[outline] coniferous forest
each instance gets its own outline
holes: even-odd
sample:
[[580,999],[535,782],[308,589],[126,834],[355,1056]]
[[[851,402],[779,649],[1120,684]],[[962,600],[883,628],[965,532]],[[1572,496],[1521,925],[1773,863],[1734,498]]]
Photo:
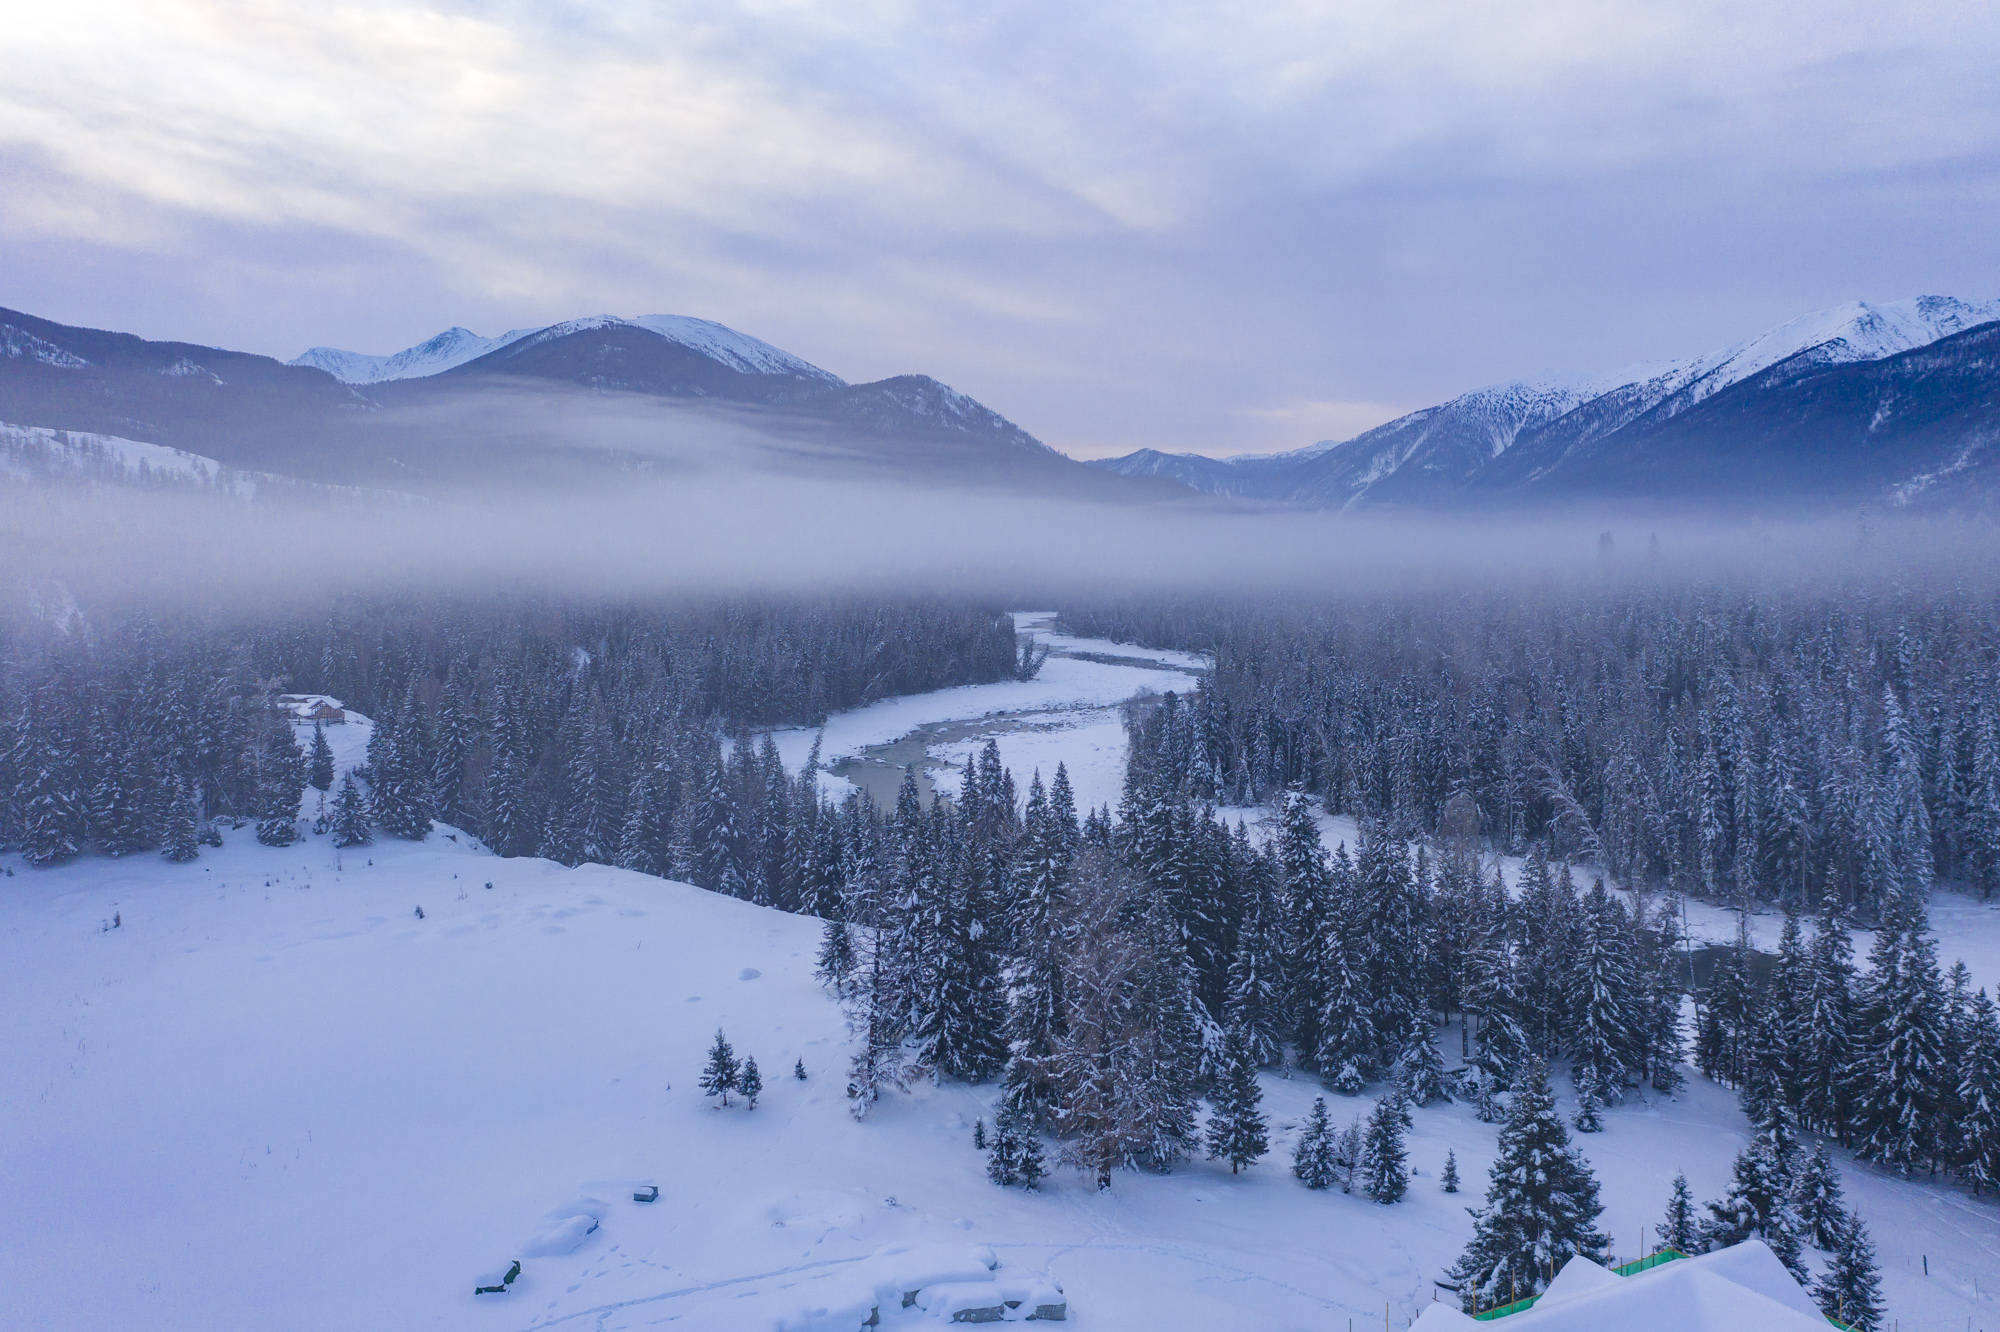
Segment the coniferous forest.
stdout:
[[[891,807],[823,793],[814,759],[788,772],[768,731],[882,697],[1033,672],[1004,614],[954,603],[743,602],[660,608],[346,602],[313,621],[24,622],[7,632],[0,684],[0,844],[40,866],[85,854],[197,856],[215,821],[255,822],[258,840],[423,838],[436,819],[477,834],[498,854],[614,864],[824,920],[818,975],[848,1009],[855,1040],[847,1096],[857,1118],[914,1077],[1000,1084],[1003,1112],[984,1142],[992,1180],[1033,1188],[1053,1159],[1108,1188],[1122,1169],[1165,1170],[1202,1153],[1254,1171],[1271,1148],[1255,1074],[1280,1069],[1361,1101],[1345,1129],[1318,1106],[1291,1167],[1301,1181],[1395,1204],[1410,1188],[1402,1143],[1411,1106],[1463,1098],[1500,1132],[1503,1155],[1454,1278],[1469,1306],[1534,1287],[1565,1254],[1601,1254],[1595,1184],[1571,1137],[1601,1130],[1601,1110],[1705,1076],[1737,1091],[1756,1133],[1726,1198],[1668,1206],[1669,1242],[1690,1250],[1760,1235],[1793,1267],[1808,1244],[1838,1258],[1842,1308],[1862,1299],[1871,1271],[1863,1223],[1842,1208],[1826,1144],[1907,1175],[2000,1190],[2000,1019],[1927,922],[1933,886],[1985,895],[2000,870],[2000,647],[1986,601],[1958,593],[1772,596],[1638,586],[1560,600],[1423,596],[1284,607],[1159,606],[1075,612],[1078,630],[1213,652],[1216,666],[1187,692],[1127,704],[1130,761],[1118,806],[1080,810],[1066,771],[1009,773],[990,741],[953,790],[926,797],[911,773]],[[1694,986],[1682,897],[1785,910],[1775,959],[1738,942]],[[323,730],[306,742],[275,700],[286,689],[334,695],[375,720],[366,763],[335,790]],[[1325,845],[1320,809],[1358,818],[1354,844]],[[1579,1107],[1568,1125],[1554,1111],[1551,1080],[1567,1079]],[[1848,937],[1856,924],[1876,932],[1863,960]],[[1257,805],[1258,830],[1216,812]],[[1510,881],[1492,853],[1525,857]]]

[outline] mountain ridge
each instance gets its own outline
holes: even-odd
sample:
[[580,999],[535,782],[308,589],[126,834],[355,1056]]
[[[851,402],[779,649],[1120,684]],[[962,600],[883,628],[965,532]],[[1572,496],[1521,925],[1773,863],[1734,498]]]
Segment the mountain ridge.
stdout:
[[[1321,442],[1287,453],[1241,458],[1139,451],[1091,464],[1121,475],[1164,475],[1207,493],[1305,508],[1341,510],[1462,507],[1480,503],[1515,504],[1543,489],[1577,496],[1578,487],[1547,487],[1547,478],[1580,459],[1600,456],[1604,440],[1638,440],[1742,384],[1760,382],[1777,366],[1791,365],[1789,373],[1763,385],[1766,392],[1790,392],[1804,375],[1882,360],[1961,335],[2000,318],[2000,300],[1975,302],[1947,296],[1924,296],[1883,304],[1856,301],[1796,318],[1726,347],[1676,360],[1639,364],[1604,375],[1547,375],[1482,387],[1405,415],[1346,440]],[[1633,477],[1618,483],[1599,462],[1588,469],[1614,491],[1635,489]],[[1673,483],[1655,472],[1651,485]],[[1702,422],[1719,422],[1722,413],[1710,413]]]

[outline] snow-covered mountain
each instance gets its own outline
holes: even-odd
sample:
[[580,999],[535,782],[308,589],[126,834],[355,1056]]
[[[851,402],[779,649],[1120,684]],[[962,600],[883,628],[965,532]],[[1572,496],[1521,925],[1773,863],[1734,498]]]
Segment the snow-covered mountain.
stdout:
[[488,339],[457,325],[425,341],[389,355],[372,355],[328,347],[312,347],[288,364],[315,367],[353,385],[429,377],[447,371],[517,343],[540,344],[579,333],[616,327],[642,330],[744,374],[792,376],[838,385],[844,380],[777,347],[713,321],[688,316],[657,314],[628,318],[610,315],[589,316],[539,328],[518,328]]
[[482,337],[456,325],[420,343],[389,355],[374,355],[321,346],[308,349],[288,364],[318,368],[345,382],[359,385],[430,376],[461,365],[537,331],[533,329],[515,329],[494,338]]
[[[2000,319],[2000,300],[1977,302],[1946,296],[1924,296],[1884,305],[1858,301],[1798,318],[1714,352],[1595,375],[1549,375],[1482,388],[1407,415],[1345,441],[1324,441],[1291,453],[1220,459],[1143,450],[1094,464],[1126,476],[1167,476],[1206,493],[1330,509],[1436,507],[1533,492],[1588,456],[1599,487],[1637,486],[1637,478],[1615,476],[1620,444],[1653,432],[1735,387],[1760,383],[1780,366],[1787,386],[1803,375],[1892,358]],[[1654,467],[1644,485],[1672,484]],[[1583,487],[1559,487],[1574,496]]]

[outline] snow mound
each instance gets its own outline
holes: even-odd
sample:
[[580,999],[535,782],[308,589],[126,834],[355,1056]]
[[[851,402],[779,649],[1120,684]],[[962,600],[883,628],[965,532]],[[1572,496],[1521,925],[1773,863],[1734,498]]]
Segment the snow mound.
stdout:
[[549,1213],[538,1230],[520,1247],[524,1256],[547,1257],[572,1253],[600,1228],[608,1206],[596,1198],[584,1198]]

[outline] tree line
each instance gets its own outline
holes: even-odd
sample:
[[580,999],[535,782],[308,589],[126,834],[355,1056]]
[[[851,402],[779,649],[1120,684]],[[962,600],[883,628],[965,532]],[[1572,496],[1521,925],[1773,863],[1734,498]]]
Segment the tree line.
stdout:
[[1423,832],[1469,831],[1515,855],[1540,842],[1551,856],[1597,862],[1614,878],[1727,901],[1785,902],[1809,912],[1828,889],[1867,916],[1885,908],[1903,887],[1958,881],[1987,896],[2000,881],[2000,617],[1987,591],[1887,582],[1768,588],[1637,582],[1222,602],[1165,599],[1064,613],[1077,631],[1213,653],[1216,668],[1181,706],[1145,731],[1137,760],[1192,797],[1247,805],[1299,784],[1338,813],[1398,819]]

